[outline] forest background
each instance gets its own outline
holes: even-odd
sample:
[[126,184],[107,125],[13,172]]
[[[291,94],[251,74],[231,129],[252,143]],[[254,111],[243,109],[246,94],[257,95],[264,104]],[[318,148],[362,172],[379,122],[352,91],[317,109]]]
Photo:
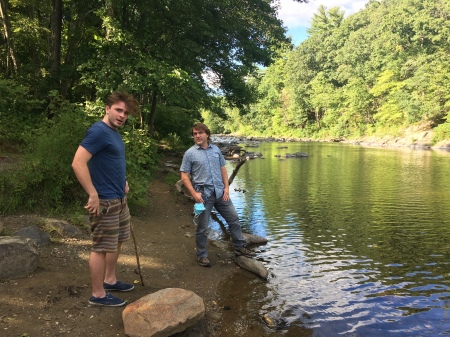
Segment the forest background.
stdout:
[[[321,7],[312,19],[308,38],[297,47],[293,46],[282,23],[277,17],[278,2],[269,0],[77,0],[0,0],[0,18],[3,24],[3,34],[0,40],[0,161],[11,163],[0,171],[0,214],[28,211],[65,215],[74,223],[82,223],[81,207],[86,197],[71,169],[72,158],[88,127],[103,116],[105,97],[114,90],[124,90],[137,97],[141,108],[138,115],[130,117],[121,132],[127,147],[127,178],[131,187],[130,207],[138,208],[147,195],[147,186],[157,165],[161,147],[180,151],[191,145],[190,126],[202,120],[215,132],[238,135],[320,140],[329,139],[349,139],[367,136],[394,136],[415,125],[433,129],[434,143],[450,138],[449,100],[450,76],[450,0],[370,0],[363,10],[345,18],[342,9]],[[169,175],[167,179],[177,181],[178,175]]]

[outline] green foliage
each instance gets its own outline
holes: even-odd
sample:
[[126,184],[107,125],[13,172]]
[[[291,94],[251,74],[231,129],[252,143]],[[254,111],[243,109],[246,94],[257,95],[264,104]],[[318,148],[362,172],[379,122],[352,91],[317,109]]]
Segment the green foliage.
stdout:
[[171,133],[165,137],[161,140],[161,144],[164,144],[168,150],[177,151],[184,149],[184,145],[186,145],[181,142],[181,138],[178,135],[174,133]]
[[434,129],[433,140],[434,143],[445,140],[449,140],[450,138],[450,112],[445,119],[447,121],[439,125]]
[[166,183],[171,186],[176,185],[174,184],[180,180],[180,175],[173,172],[169,172],[165,177],[164,179],[165,183]]
[[18,146],[24,145],[26,139],[32,131],[37,121],[37,114],[34,112],[41,106],[41,102],[32,98],[29,92],[29,89],[12,79],[4,79],[0,77],[0,144],[8,144]]
[[224,125],[224,118],[221,117],[216,114],[215,114],[209,110],[206,109],[201,111],[201,114],[205,124],[209,127],[210,131],[214,134],[221,134],[226,133]]
[[[226,123],[231,132],[270,135],[294,135],[314,138],[363,136],[376,133],[395,134],[400,129],[422,122],[430,122],[434,126],[442,124],[450,109],[450,64],[447,59],[450,46],[450,3],[446,1],[420,0],[382,0],[369,2],[365,9],[344,19],[344,13],[337,8],[327,9],[322,5],[311,21],[310,36],[296,48],[283,54],[256,79],[259,101],[250,106],[248,115],[239,120],[229,113],[228,118],[235,121]],[[436,129],[440,137],[445,137],[447,125]]]
[[158,108],[159,112],[155,119],[155,129],[156,133],[155,137],[158,139],[164,139],[167,141],[178,139],[179,144],[191,143],[190,134],[190,127],[200,118],[200,114],[187,109],[180,108],[175,106],[171,107],[159,106]]
[[86,130],[86,119],[81,107],[59,100],[58,107],[50,106],[50,112],[55,116],[51,119],[44,119],[36,131],[28,137],[23,161],[20,167],[7,175],[1,175],[0,184],[4,192],[0,197],[0,213],[12,212],[20,210],[41,212],[45,210],[63,209],[66,204],[79,201],[84,192],[80,187],[72,171],[71,164],[76,149]]
[[123,135],[123,139],[126,146],[127,178],[130,189],[128,195],[130,205],[141,202],[141,200],[147,197],[148,185],[157,166],[158,159],[156,142],[148,137],[146,130],[142,130],[124,130]]

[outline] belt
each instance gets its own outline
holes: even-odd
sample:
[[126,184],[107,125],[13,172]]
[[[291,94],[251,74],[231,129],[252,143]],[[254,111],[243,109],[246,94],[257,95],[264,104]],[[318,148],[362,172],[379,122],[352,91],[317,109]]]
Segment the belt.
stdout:
[[122,198],[108,199],[102,199],[100,200],[105,201],[111,204],[119,203],[119,202],[123,203],[125,201],[126,197],[126,196]]

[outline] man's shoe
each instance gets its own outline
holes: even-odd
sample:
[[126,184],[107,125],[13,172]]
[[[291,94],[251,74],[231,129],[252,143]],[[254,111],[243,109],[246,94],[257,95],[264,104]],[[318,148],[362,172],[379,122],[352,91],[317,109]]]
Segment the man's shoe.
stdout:
[[197,257],[197,261],[200,266],[209,267],[211,266],[211,264],[208,258],[206,257]]
[[90,297],[88,302],[93,305],[106,306],[110,306],[115,307],[122,306],[126,304],[126,301],[119,298],[113,296],[107,292],[105,297],[102,298]]
[[235,255],[240,256],[242,255],[248,257],[255,257],[256,255],[256,253],[255,253],[244,246],[242,247],[234,250]]
[[131,291],[133,288],[134,290],[134,285],[132,284],[123,283],[117,280],[115,284],[111,285],[104,282],[103,285],[103,286],[106,291],[123,291],[121,292]]

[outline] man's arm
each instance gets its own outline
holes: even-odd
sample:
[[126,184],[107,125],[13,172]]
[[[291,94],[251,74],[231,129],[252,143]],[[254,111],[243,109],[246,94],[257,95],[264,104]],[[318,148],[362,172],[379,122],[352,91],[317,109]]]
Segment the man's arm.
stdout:
[[197,204],[198,203],[202,203],[205,201],[202,199],[202,195],[201,192],[196,192],[191,182],[189,174],[186,172],[181,172],[181,179],[184,185],[191,195]]
[[222,199],[225,201],[226,201],[230,200],[229,193],[228,172],[227,174],[227,172],[225,166],[222,166],[221,169],[221,173],[222,179],[224,186],[224,190]]
[[72,167],[77,178],[80,183],[88,195],[89,196],[88,201],[85,207],[90,213],[94,213],[99,215],[99,201],[98,194],[92,182],[90,173],[87,165],[88,161],[92,158],[92,154],[80,145],[76,152],[72,163]]

